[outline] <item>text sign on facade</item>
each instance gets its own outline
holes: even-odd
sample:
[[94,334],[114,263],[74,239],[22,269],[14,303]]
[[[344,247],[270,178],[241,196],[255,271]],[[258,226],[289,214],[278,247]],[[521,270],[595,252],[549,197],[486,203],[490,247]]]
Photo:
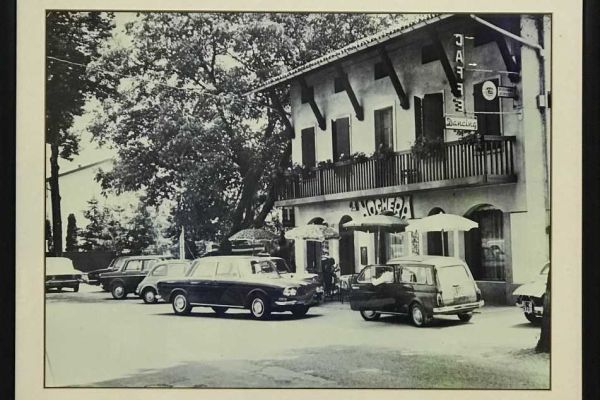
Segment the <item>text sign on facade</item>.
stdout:
[[445,116],[445,128],[447,129],[466,130],[475,131],[478,129],[477,120],[476,118],[457,117]]
[[453,98],[454,107],[456,112],[463,112],[465,111],[463,95],[464,91],[463,85],[464,75],[464,35],[460,34],[454,34],[454,43],[456,47],[455,56],[454,60],[456,64],[455,69],[457,80],[457,88],[459,95]]
[[350,208],[354,210],[359,210],[363,216],[377,215],[386,212],[390,212],[403,219],[408,219],[413,218],[412,210],[411,197],[409,196],[399,196],[395,197],[379,198],[364,200],[358,200],[350,203]]
[[516,96],[516,91],[515,87],[513,87],[499,86],[497,89],[497,93],[498,97],[507,98],[515,98]]

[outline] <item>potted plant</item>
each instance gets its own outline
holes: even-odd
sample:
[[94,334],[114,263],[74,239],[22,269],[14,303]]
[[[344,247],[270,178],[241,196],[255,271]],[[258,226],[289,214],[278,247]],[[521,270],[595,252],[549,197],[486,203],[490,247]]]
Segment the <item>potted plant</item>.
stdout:
[[419,136],[415,141],[411,148],[411,151],[414,157],[418,160],[424,160],[432,158],[439,157],[444,154],[444,140],[437,138],[432,138],[425,136]]

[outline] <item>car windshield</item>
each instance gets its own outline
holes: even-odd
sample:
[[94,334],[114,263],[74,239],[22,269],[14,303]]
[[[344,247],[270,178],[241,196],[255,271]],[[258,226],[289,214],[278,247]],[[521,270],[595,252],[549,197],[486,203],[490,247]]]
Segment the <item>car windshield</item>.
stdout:
[[437,267],[437,273],[438,279],[442,285],[453,285],[470,283],[470,278],[468,274],[463,265],[453,265],[451,266]]
[[279,275],[278,271],[277,266],[272,260],[263,260],[259,261],[256,261],[252,263],[253,274],[259,274],[266,275],[277,276]]
[[280,274],[289,273],[290,271],[285,260],[283,259],[273,259],[269,261],[272,261],[275,265],[277,270]]
[[121,268],[125,261],[125,258],[121,257],[118,258],[114,259],[113,260],[110,265],[109,263],[108,269],[115,270],[117,270]]

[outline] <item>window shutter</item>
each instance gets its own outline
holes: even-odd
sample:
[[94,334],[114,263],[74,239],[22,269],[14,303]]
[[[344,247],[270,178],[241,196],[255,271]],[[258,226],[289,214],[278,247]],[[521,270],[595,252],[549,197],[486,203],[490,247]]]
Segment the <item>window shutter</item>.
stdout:
[[432,94],[427,94],[424,96],[422,109],[423,133],[425,137],[432,139],[443,139],[444,131],[443,100],[443,93],[434,93]]
[[302,162],[304,166],[311,167],[315,167],[316,162],[315,151],[315,138],[314,127],[302,129]]
[[418,138],[423,136],[423,126],[422,103],[422,99],[418,97],[414,96],[413,98],[414,102],[415,127],[415,138]]

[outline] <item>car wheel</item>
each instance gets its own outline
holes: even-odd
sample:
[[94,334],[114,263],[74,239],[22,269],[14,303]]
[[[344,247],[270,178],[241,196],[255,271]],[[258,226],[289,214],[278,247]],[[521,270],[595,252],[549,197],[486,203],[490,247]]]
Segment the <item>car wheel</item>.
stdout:
[[309,309],[309,306],[295,306],[291,311],[294,316],[297,317],[302,317],[306,315]]
[[426,314],[422,306],[418,303],[414,303],[410,309],[410,315],[411,321],[415,326],[420,327],[426,326],[430,320],[429,316]]
[[142,298],[145,304],[153,304],[157,302],[156,292],[151,288],[146,288],[142,293]]
[[226,312],[228,309],[228,307],[212,307],[213,311],[218,315],[216,316],[223,316]]
[[79,286],[78,284],[74,286],[73,289],[74,292],[78,292],[79,290]]
[[537,324],[536,325],[541,323],[542,318],[532,313],[524,313],[525,318],[530,322],[533,324]]
[[472,313],[461,313],[457,314],[458,318],[463,322],[467,322],[470,321],[473,315]]
[[381,314],[377,312],[368,310],[370,311],[360,311],[360,313],[363,319],[367,321],[374,321],[379,319]]
[[175,314],[180,315],[186,315],[190,314],[192,307],[188,300],[186,295],[183,293],[177,293],[172,300],[172,306]]
[[253,318],[258,319],[265,320],[269,318],[270,314],[270,304],[268,300],[265,296],[261,295],[256,295],[252,300],[250,304],[250,311]]
[[118,282],[112,285],[111,293],[114,299],[120,300],[124,299],[127,295],[127,293],[123,284],[123,283]]

